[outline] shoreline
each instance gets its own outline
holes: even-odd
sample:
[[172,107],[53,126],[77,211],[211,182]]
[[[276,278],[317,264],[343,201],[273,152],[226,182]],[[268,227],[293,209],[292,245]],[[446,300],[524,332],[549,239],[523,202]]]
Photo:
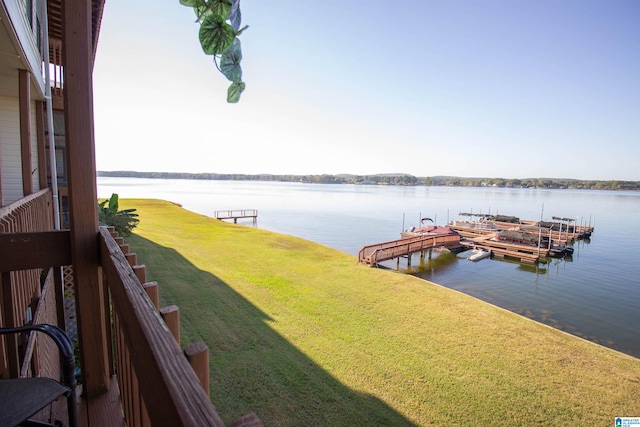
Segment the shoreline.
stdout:
[[[357,265],[353,256],[329,247],[284,234],[230,224],[160,201],[123,199],[122,207],[137,207],[142,221],[129,242],[159,284],[162,303],[177,304],[184,316],[182,324],[185,339],[203,340],[210,349],[212,400],[223,416],[255,410],[266,424],[308,425],[323,419],[325,425],[353,424],[353,413],[362,414],[360,425],[502,425],[506,422],[516,425],[604,424],[617,415],[640,412],[636,394],[640,371],[640,360],[525,317],[450,288],[420,278]],[[249,392],[252,405],[239,408],[237,404],[246,401]],[[298,408],[283,413],[282,407]],[[326,419],[328,407],[332,418]]]
[[[640,355],[629,354],[621,350],[610,347],[606,345],[572,333],[548,324],[534,318],[529,317],[523,314],[515,312],[478,297],[450,287],[429,280],[412,273],[409,273],[396,270],[383,264],[380,264],[375,267],[370,267],[388,271],[416,278],[424,282],[436,285],[442,288],[447,289],[472,298],[486,304],[544,326],[553,330],[561,332],[570,336],[620,354],[640,361]],[[270,233],[279,234],[293,238],[305,240],[313,244],[322,245],[322,244],[296,236],[271,230],[263,229],[242,223],[235,224],[236,225],[251,228],[256,228]],[[178,203],[169,200],[165,201],[180,208],[198,215],[203,214],[188,210]],[[357,265],[357,257],[351,254],[330,246],[326,246],[354,258]],[[215,219],[215,217],[204,215],[206,218]],[[149,201],[154,199],[145,199]]]

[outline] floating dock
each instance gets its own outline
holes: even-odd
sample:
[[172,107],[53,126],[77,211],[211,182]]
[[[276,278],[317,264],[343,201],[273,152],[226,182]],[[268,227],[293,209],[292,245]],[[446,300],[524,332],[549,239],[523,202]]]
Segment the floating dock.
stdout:
[[[553,217],[567,222],[565,229],[562,224],[520,220],[513,222],[480,220],[482,221],[453,221],[445,227],[425,227],[433,231],[423,233],[424,228],[412,229],[401,234],[401,239],[362,247],[359,253],[359,263],[375,266],[380,262],[396,258],[406,257],[410,260],[413,253],[439,248],[454,249],[481,249],[490,253],[492,258],[512,258],[524,263],[536,263],[550,256],[550,248],[564,246],[577,239],[590,236],[593,231],[591,226],[569,226],[570,219]],[[518,233],[523,239],[506,239],[499,233],[504,232]],[[448,228],[451,232],[445,233]]]
[[540,258],[548,256],[548,249],[538,248],[537,246],[533,246],[493,240],[499,231],[493,230],[450,225],[450,228],[459,233],[462,238],[460,244],[466,248],[471,249],[482,249],[491,253],[491,257],[508,257],[518,259],[522,262],[533,263],[538,262]]

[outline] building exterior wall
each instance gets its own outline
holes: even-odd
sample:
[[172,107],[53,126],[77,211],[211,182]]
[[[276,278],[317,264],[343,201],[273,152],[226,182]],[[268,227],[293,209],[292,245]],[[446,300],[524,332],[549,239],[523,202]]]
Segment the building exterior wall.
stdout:
[[0,165],[2,176],[2,194],[3,196],[2,205],[6,205],[14,202],[22,198],[23,194],[21,167],[19,116],[19,107],[17,98],[0,97],[0,145],[2,164]]
[[[4,97],[0,97],[0,156],[1,160],[0,169],[2,176],[2,193],[3,199],[0,203],[0,205],[6,205],[15,202],[23,197],[23,192],[21,162],[19,113],[19,103],[17,98]],[[34,101],[32,101],[31,124],[31,145],[32,149],[31,168],[32,173],[31,176],[33,183],[34,192],[40,189],[38,181],[38,159],[36,122],[35,111],[36,106]]]
[[39,2],[33,2],[33,7],[30,13],[24,0],[3,0],[5,10],[14,31],[14,35],[20,47],[18,54],[21,58],[22,63],[21,68],[29,70],[32,74],[32,82],[35,83],[34,88],[39,97],[43,97],[45,85],[42,70],[41,40],[40,42],[42,29]]

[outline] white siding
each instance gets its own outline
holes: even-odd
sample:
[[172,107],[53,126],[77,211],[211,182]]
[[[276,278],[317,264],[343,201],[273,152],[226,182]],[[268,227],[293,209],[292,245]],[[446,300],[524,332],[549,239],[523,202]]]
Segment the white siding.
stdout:
[[[0,97],[0,144],[2,183],[2,191],[3,199],[0,203],[0,205],[6,205],[15,202],[23,197],[20,139],[19,112],[19,103],[17,98]],[[32,175],[33,185],[34,191],[39,190],[38,178],[37,141],[35,106],[35,102],[32,101],[31,145],[32,149],[31,164],[31,171],[37,170]]]
[[[35,78],[37,96],[44,96],[44,80],[42,68],[42,56],[37,46],[36,41],[38,37],[31,28],[25,13],[25,5],[23,0],[4,0],[3,2],[10,21],[21,47],[21,52],[18,53],[22,60],[22,68],[26,69],[33,73]],[[35,6],[39,3],[35,1]]]

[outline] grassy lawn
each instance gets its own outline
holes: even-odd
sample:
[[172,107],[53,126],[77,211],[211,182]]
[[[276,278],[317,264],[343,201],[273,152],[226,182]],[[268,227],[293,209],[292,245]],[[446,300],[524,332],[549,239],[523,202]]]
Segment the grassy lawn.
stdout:
[[183,345],[202,340],[210,347],[211,398],[226,423],[252,410],[269,426],[467,425],[472,426],[613,425],[615,416],[640,416],[640,361],[571,336],[451,290],[406,275],[358,265],[355,257],[314,243],[245,226],[220,222],[185,210],[167,202],[133,199],[121,200],[121,208],[137,207],[141,222],[128,241],[141,262],[147,265],[149,280],[159,281],[162,303],[180,306]]

